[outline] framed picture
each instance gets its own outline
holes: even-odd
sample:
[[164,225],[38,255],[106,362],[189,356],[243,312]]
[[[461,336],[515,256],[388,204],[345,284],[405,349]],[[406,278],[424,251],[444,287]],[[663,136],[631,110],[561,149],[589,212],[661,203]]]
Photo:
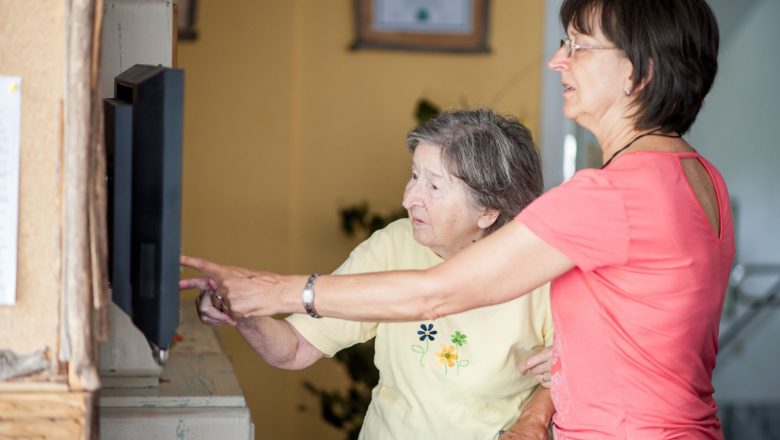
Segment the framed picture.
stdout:
[[350,49],[392,49],[426,51],[467,52],[489,52],[487,41],[489,0],[354,0],[354,10],[356,30],[356,39]]
[[193,40],[197,39],[196,21],[197,17],[197,0],[175,0],[178,32],[178,40]]

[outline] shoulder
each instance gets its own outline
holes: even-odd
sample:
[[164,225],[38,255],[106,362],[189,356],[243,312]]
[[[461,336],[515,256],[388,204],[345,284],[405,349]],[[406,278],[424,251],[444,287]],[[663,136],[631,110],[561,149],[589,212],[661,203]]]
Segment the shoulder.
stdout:
[[385,235],[392,238],[403,239],[411,239],[413,240],[411,223],[408,218],[402,218],[392,222],[382,229],[375,232],[377,234]]
[[385,227],[374,232],[364,241],[354,250],[382,249],[386,249],[403,247],[415,242],[413,237],[412,228],[408,218],[404,218],[395,221],[389,224]]
[[533,215],[552,216],[570,216],[575,217],[591,212],[596,214],[607,205],[623,205],[623,197],[618,187],[613,180],[614,176],[604,170],[586,169],[578,172],[570,179],[558,186],[551,189],[539,197],[518,215],[518,219],[528,218]]
[[564,254],[581,269],[588,270],[608,264],[625,261],[627,254],[630,235],[626,207],[626,199],[621,189],[617,188],[610,176],[602,170],[584,170],[579,172],[570,180],[540,196],[519,214],[516,218],[542,240]]
[[604,188],[611,189],[614,187],[613,183],[614,175],[607,170],[595,169],[584,169],[579,171],[570,179],[559,186],[560,189],[566,189],[570,191],[584,191]]
[[439,263],[441,259],[428,248],[420,244],[414,240],[411,224],[408,219],[400,219],[393,222],[382,229],[375,231],[372,235],[353,250],[348,260],[337,272],[342,273],[372,272],[377,271],[426,268]]
[[413,230],[412,226],[408,218],[402,218],[389,224],[384,228],[375,232],[366,242],[372,242],[372,246],[381,248],[386,252],[390,261],[390,265],[389,269],[404,269],[415,268],[421,264],[424,266],[429,266],[441,261],[439,257],[430,249],[414,240]]

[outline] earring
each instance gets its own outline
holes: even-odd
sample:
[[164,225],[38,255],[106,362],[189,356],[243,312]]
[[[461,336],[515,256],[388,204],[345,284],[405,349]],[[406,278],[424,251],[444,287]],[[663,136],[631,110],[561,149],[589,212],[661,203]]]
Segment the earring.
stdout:
[[630,96],[631,94],[631,90],[628,88],[627,88],[623,91],[625,91],[626,96]]

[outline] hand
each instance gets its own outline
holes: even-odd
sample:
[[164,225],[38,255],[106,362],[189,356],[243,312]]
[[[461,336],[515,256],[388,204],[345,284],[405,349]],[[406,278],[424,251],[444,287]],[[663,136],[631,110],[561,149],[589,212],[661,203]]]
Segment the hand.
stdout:
[[216,294],[216,290],[204,290],[196,299],[196,307],[200,319],[203,324],[214,326],[228,325],[233,326],[237,326],[237,321],[224,311],[221,310],[214,305],[214,303],[219,300],[215,299]]
[[269,315],[275,313],[269,310],[273,302],[267,297],[269,292],[277,283],[278,277],[274,274],[263,272],[257,272],[239,267],[222,265],[203,259],[185,256],[181,256],[180,265],[194,269],[204,274],[206,278],[191,279],[180,281],[180,289],[184,285],[203,289],[203,282],[194,280],[209,280],[208,287],[215,292],[209,295],[210,301],[203,300],[199,302],[199,312],[203,303],[210,302],[213,309],[229,317],[235,322],[243,317]]
[[530,356],[523,363],[520,372],[524,375],[530,373],[534,374],[538,382],[545,388],[550,388],[551,384],[551,376],[550,372],[552,367],[552,347],[545,347],[534,350]]
[[226,325],[235,326],[238,322],[219,308],[225,306],[218,300],[216,291],[217,285],[215,280],[208,278],[194,278],[188,279],[180,280],[179,284],[180,290],[185,290],[191,288],[196,288],[200,289],[200,293],[195,301],[196,308],[199,318],[203,324],[213,326]]

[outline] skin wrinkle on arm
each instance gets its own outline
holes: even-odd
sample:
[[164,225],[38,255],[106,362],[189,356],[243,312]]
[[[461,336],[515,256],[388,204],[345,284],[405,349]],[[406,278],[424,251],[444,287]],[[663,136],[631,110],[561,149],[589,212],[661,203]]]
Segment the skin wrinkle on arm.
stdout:
[[263,358],[269,365],[279,368],[291,370],[297,370],[305,368],[322,358],[324,354],[313,346],[304,338],[285,320],[279,320],[269,317],[249,317],[238,321],[236,328],[241,335],[257,354]]
[[538,385],[531,397],[522,409],[522,412],[516,423],[505,432],[500,438],[509,440],[514,439],[526,439],[537,438],[546,440],[549,425],[555,410],[552,400],[550,390]]
[[519,421],[523,420],[524,418],[533,419],[540,423],[542,423],[546,426],[549,424],[555,411],[550,390],[539,385],[536,388],[531,398],[523,408],[523,412]]

